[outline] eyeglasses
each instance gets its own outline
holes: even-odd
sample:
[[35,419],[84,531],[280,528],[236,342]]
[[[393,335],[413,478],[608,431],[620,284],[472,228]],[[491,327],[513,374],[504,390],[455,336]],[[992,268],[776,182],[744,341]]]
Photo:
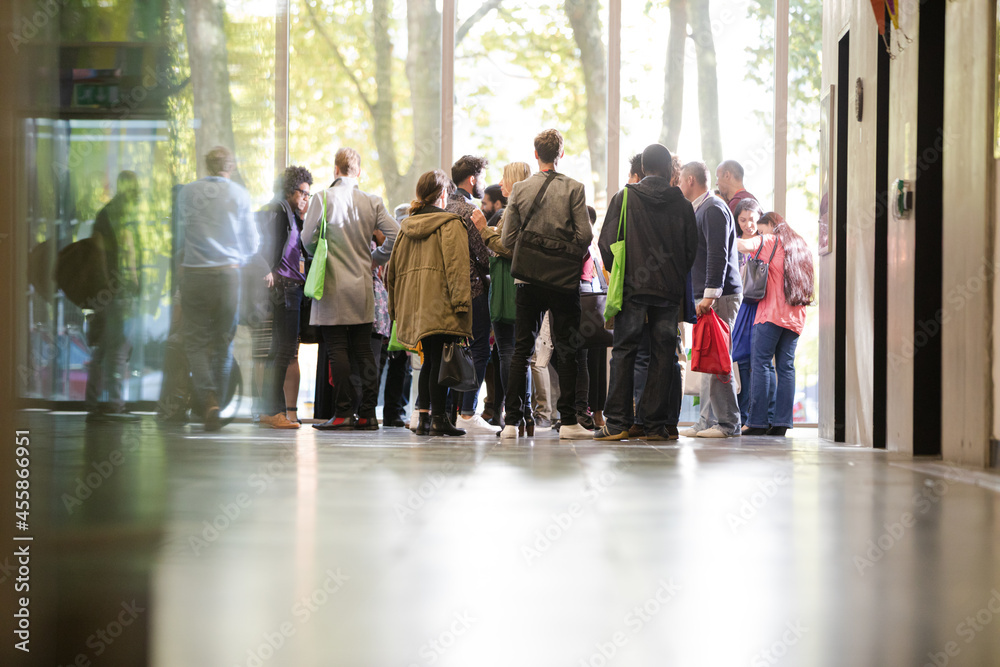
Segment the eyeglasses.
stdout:
[[303,196],[308,197],[310,196],[310,192],[306,190],[300,189],[302,188],[297,188],[296,191],[297,192],[301,193]]

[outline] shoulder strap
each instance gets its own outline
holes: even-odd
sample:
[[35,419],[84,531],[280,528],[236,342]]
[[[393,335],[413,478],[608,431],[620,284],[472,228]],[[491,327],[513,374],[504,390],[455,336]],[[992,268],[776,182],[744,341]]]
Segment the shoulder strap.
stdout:
[[528,224],[534,213],[544,194],[554,179],[556,172],[550,171],[547,175],[545,183],[541,187],[537,194],[522,223],[521,228],[522,230],[526,229]]
[[325,189],[322,193],[321,208],[320,234],[320,238],[326,239],[326,227],[327,223],[326,218],[326,193]]
[[628,187],[626,186],[623,192],[623,199],[620,213],[618,233],[616,239],[620,238],[621,240],[625,240],[625,236],[627,233],[626,216],[628,193]]

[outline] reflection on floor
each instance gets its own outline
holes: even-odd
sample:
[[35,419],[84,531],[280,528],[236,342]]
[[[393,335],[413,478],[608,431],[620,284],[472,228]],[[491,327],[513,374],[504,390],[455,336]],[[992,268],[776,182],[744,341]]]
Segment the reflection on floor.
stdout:
[[53,584],[35,609],[53,628],[48,664],[144,665],[161,667],[504,666],[953,665],[1000,665],[1000,495],[995,477],[869,450],[824,444],[811,432],[793,432],[796,437],[647,444],[560,442],[552,432],[510,444],[488,436],[458,439],[418,438],[399,428],[367,433],[275,432],[235,424],[216,434],[158,427],[150,417],[136,425],[84,425],[82,416],[25,415],[34,443],[33,476],[47,522],[33,543]]

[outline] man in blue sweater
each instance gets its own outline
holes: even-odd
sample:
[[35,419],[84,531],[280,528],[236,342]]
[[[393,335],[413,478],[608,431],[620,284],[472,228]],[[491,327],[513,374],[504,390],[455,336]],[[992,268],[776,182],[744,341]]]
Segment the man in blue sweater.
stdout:
[[[680,187],[686,198],[693,204],[698,230],[698,246],[692,270],[692,275],[695,297],[699,300],[696,314],[700,317],[712,310],[732,329],[742,300],[742,282],[740,277],[736,245],[737,231],[732,215],[726,203],[708,191],[708,168],[703,162],[691,162],[682,168]],[[703,378],[701,390],[701,410],[699,422],[689,429],[681,431],[681,435],[709,438],[726,438],[741,435],[741,422],[733,372],[726,375],[710,375]]]

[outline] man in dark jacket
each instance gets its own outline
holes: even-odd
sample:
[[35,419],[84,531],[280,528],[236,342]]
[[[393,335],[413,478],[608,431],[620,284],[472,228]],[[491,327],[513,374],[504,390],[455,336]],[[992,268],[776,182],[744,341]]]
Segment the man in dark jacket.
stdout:
[[[116,196],[96,215],[93,235],[98,238],[104,251],[109,287],[101,295],[108,297],[94,300],[94,314],[90,321],[89,335],[92,351],[86,386],[87,421],[135,421],[139,416],[126,413],[123,392],[128,373],[128,364],[131,348],[127,331],[132,318],[135,304],[141,292],[141,255],[135,217],[139,191],[137,175],[131,171],[123,171],[118,175]],[[106,403],[101,400],[106,393]]]
[[[605,411],[606,425],[595,433],[596,440],[625,440],[635,417],[632,403],[635,359],[647,318],[650,329],[651,357],[648,380],[641,407],[647,440],[677,440],[678,407],[669,400],[673,368],[675,363],[678,317],[685,297],[687,276],[694,262],[698,243],[697,225],[692,207],[677,187],[670,187],[671,155],[663,145],[654,144],[643,150],[642,167],[645,177],[637,184],[627,186],[629,196],[626,211],[625,227],[622,231],[626,244],[624,295],[621,312],[616,316],[609,391]],[[610,203],[598,245],[606,267],[612,268],[615,260],[610,248],[619,238],[619,223],[624,191],[617,194]]]
[[[742,282],[740,277],[736,244],[737,232],[731,211],[725,202],[708,191],[708,171],[705,163],[693,162],[682,167],[680,187],[694,208],[698,229],[698,247],[692,274],[695,298],[699,300],[696,314],[701,317],[714,310],[731,332],[742,300]],[[735,387],[734,374],[722,375],[707,375],[702,379],[700,420],[695,426],[685,431],[683,435],[712,438],[725,438],[741,435],[741,421]]]

